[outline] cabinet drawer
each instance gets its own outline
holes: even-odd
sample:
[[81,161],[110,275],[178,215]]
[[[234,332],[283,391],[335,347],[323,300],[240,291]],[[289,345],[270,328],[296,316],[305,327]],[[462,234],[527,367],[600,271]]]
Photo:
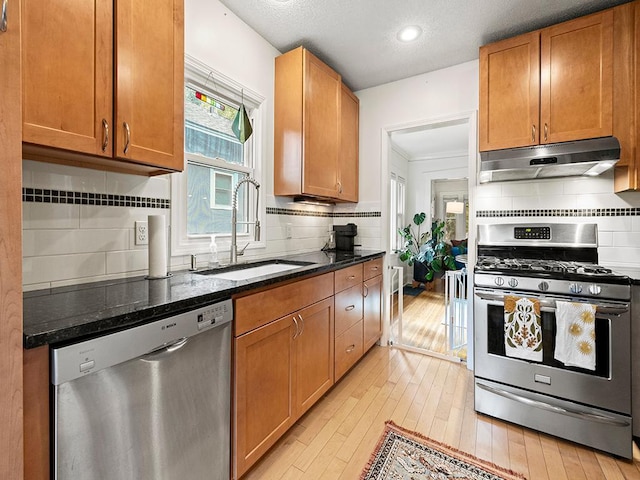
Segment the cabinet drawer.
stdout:
[[235,301],[235,336],[239,336],[247,332],[288,314],[329,297],[333,295],[333,273],[327,273],[319,276],[309,278],[238,298]]
[[363,356],[363,331],[362,320],[354,325],[342,334],[336,337],[335,344],[335,377],[336,381]]
[[363,279],[367,280],[383,273],[383,258],[379,258],[372,260],[368,261],[363,264]]
[[360,284],[335,294],[335,331],[338,336],[353,325],[361,320],[363,315],[363,306],[362,285]]
[[361,283],[363,279],[363,268],[362,264],[358,264],[336,271],[335,274],[335,292],[339,292],[353,286]]

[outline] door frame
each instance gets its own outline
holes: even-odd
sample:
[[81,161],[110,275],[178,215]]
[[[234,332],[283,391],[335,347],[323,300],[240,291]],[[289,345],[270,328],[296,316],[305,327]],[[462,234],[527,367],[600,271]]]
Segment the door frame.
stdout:
[[[475,188],[477,184],[477,177],[479,157],[478,148],[478,110],[472,110],[444,116],[421,119],[381,127],[381,203],[382,207],[381,230],[382,244],[388,255],[387,265],[391,265],[390,237],[387,233],[390,223],[390,167],[389,154],[391,146],[391,133],[398,131],[413,128],[430,126],[457,121],[466,121],[469,127],[468,150],[468,171],[469,219],[468,260],[467,269],[471,273],[475,264],[476,254]],[[391,315],[389,298],[391,294],[390,275],[385,275],[383,288],[384,294],[384,318],[381,345],[387,345],[390,337]],[[467,368],[473,370],[473,340],[474,336],[473,319],[473,305],[470,301],[467,306]],[[473,281],[468,281],[467,286],[467,298],[472,299]]]

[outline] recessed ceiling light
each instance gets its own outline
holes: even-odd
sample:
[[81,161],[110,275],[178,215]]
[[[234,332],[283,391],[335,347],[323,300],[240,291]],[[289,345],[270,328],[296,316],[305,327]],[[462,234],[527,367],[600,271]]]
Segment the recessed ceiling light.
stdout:
[[422,34],[422,30],[419,26],[415,25],[410,25],[412,26],[407,26],[403,28],[398,32],[397,37],[399,41],[405,42],[409,42],[414,40],[418,38]]

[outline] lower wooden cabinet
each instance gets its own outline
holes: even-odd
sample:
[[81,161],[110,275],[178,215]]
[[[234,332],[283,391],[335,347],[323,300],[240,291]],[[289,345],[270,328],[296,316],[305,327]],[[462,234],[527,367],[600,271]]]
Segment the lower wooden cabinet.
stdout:
[[360,320],[343,333],[335,338],[335,379],[337,380],[343,376],[363,355],[363,339],[362,328],[363,322]]
[[236,477],[243,475],[310,406],[314,403],[333,385],[334,333],[333,297],[331,297],[235,338],[235,443],[234,454]]
[[365,352],[369,349],[380,339],[382,332],[382,275],[378,275],[363,282],[364,298],[363,321],[363,343]]

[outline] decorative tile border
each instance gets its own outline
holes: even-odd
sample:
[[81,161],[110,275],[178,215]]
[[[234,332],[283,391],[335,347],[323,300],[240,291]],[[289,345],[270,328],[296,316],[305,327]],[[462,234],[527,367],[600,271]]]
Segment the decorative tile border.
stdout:
[[277,215],[306,216],[332,218],[353,218],[376,217],[381,217],[381,212],[371,211],[373,212],[326,212],[322,211],[300,210],[283,208],[267,207],[266,214]]
[[631,216],[636,216],[640,215],[640,207],[631,207],[629,208],[604,208],[582,209],[543,209],[521,210],[480,210],[476,212],[476,217],[608,217]]
[[102,206],[133,207],[170,209],[170,199],[143,197],[134,196],[98,193],[78,192],[59,190],[22,187],[22,201],[27,202],[61,204],[90,205]]

